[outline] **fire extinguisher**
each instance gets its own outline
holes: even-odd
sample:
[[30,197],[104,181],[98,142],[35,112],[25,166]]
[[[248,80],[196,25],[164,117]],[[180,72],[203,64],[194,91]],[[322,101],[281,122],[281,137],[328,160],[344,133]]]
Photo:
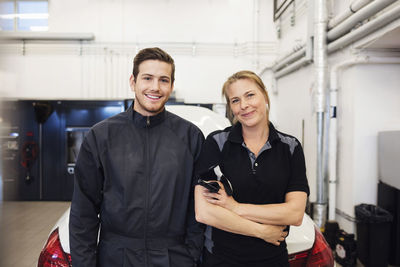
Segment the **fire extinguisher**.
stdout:
[[32,141],[27,141],[23,144],[21,152],[22,153],[21,157],[22,159],[21,164],[25,169],[26,171],[26,175],[25,180],[27,183],[31,182],[33,178],[31,174],[31,169],[33,165],[33,164],[37,158],[38,152],[38,146],[36,142]]

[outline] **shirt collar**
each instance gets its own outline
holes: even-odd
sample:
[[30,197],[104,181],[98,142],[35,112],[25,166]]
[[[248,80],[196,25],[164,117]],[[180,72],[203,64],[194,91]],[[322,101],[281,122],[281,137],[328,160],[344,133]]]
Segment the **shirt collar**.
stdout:
[[[238,122],[233,125],[229,134],[228,139],[229,141],[241,144],[244,142],[242,134],[242,126],[240,122]],[[269,136],[267,142],[269,142],[271,145],[275,140],[279,139],[279,137],[277,131],[272,123],[273,122],[269,122]]]
[[133,109],[133,103],[132,103],[127,112],[128,112],[128,116],[133,120],[133,122],[136,126],[144,128],[147,127],[151,128],[159,124],[164,121],[166,116],[166,111],[164,106],[164,108],[161,112],[155,115],[151,116],[144,116]]

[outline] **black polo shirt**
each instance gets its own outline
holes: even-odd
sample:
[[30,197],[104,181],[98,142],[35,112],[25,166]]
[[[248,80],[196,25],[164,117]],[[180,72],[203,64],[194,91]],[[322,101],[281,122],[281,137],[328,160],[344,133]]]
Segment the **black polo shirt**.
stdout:
[[[233,126],[211,133],[207,138],[203,146],[201,154],[195,168],[196,174],[205,180],[212,180],[217,179],[212,169],[215,165],[219,165],[224,175],[228,178],[232,185],[234,199],[240,203],[263,204],[284,203],[286,193],[293,191],[303,191],[309,194],[309,189],[307,180],[304,155],[300,142],[294,137],[283,133],[276,130],[271,122],[269,126],[269,136],[268,140],[257,157],[247,148],[243,140],[241,123],[237,123]],[[227,232],[208,226],[206,232],[205,247],[213,254],[233,264],[243,264],[255,261],[269,263],[281,257],[287,257],[286,243],[282,242],[280,246],[276,246],[257,238]]]

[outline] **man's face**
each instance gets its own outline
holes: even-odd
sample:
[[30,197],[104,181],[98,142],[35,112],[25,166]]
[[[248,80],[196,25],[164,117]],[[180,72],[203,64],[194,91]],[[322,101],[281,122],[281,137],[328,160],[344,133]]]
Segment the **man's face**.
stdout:
[[172,66],[168,63],[157,60],[145,60],[139,66],[139,71],[136,82],[132,74],[130,78],[130,84],[131,88],[135,93],[134,110],[144,116],[152,116],[161,112],[164,108],[164,106],[168,99],[173,89],[173,85],[171,79]]

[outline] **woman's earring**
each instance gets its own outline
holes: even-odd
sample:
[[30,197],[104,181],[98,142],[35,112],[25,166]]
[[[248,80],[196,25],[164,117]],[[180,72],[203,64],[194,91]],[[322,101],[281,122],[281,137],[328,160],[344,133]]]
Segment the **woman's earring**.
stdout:
[[269,106],[267,102],[266,105],[266,109],[269,110]]

